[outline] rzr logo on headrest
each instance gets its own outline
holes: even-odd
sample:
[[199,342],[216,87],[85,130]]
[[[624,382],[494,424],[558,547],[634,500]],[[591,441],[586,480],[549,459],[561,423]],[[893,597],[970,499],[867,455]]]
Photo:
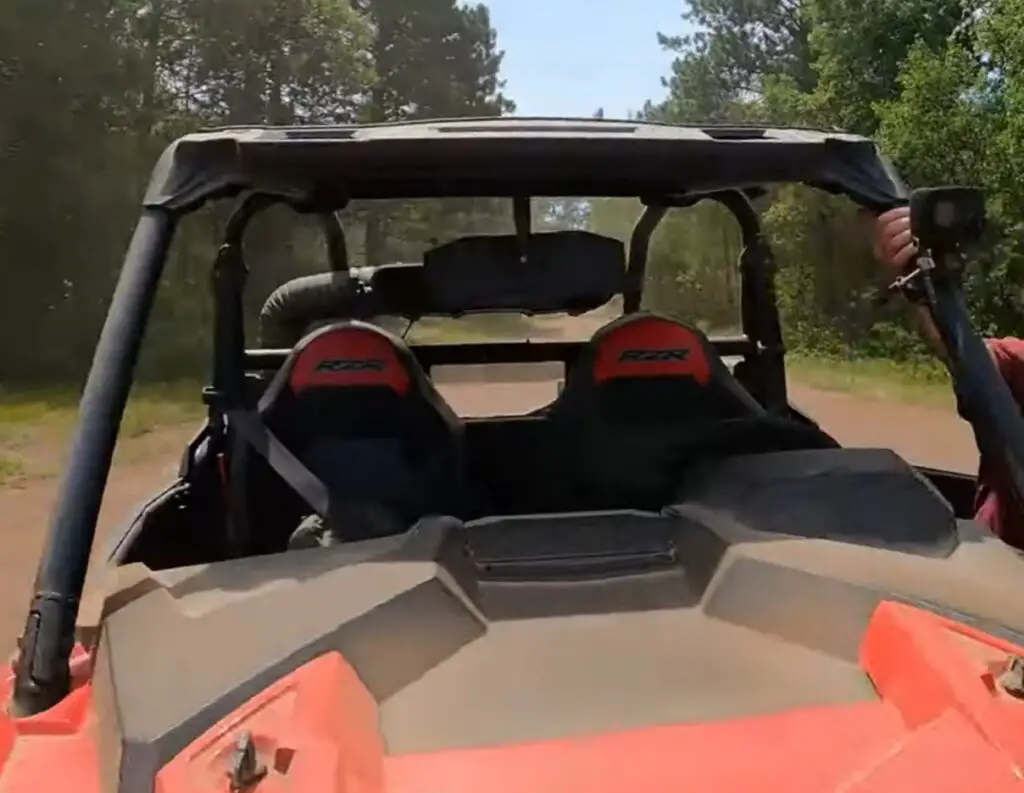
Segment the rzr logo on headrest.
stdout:
[[315,371],[320,372],[350,372],[373,371],[382,372],[386,369],[387,361],[383,359],[375,358],[367,359],[327,359],[323,360],[317,364]]
[[632,349],[621,352],[618,358],[619,362],[684,362],[689,358],[690,350],[686,349],[645,350],[637,349]]

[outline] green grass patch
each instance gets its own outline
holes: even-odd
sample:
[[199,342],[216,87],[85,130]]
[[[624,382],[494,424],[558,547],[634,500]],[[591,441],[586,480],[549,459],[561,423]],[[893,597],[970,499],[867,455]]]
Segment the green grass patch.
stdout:
[[19,456],[9,453],[0,453],[0,487],[10,486],[19,482],[26,476],[26,467],[24,462]]
[[[35,389],[22,392],[5,389],[0,391],[0,443],[5,445],[13,439],[23,439],[26,432],[70,430],[76,419],[80,394],[72,389]],[[178,424],[201,418],[205,410],[201,400],[201,385],[189,382],[138,385],[131,393],[122,424],[122,432],[131,437],[142,435],[158,426]]]
[[939,407],[952,407],[955,403],[949,376],[943,365],[937,361],[900,362],[884,359],[836,358],[791,354],[786,357],[790,379],[800,384],[819,389],[847,392],[868,398]]
[[121,434],[122,439],[136,438],[147,434],[158,428],[172,426],[201,421],[206,413],[206,408],[201,399],[202,386],[197,383],[172,383],[168,384],[139,386],[132,394],[122,421]]
[[[8,389],[0,392],[0,487],[15,486],[27,479],[52,476],[62,468],[71,434],[77,419],[79,394],[72,389],[37,389],[19,392]],[[201,421],[206,411],[201,401],[201,385],[190,382],[139,385],[132,391],[122,421],[116,458],[122,461],[133,459],[134,440],[143,438],[158,429],[178,427]]]
[[405,339],[412,344],[439,344],[482,343],[506,340],[520,340],[530,335],[533,330],[532,319],[516,314],[481,314],[462,318],[427,318],[416,323]]
[[78,394],[68,389],[35,389],[23,392],[0,388],[0,432],[28,426],[37,426],[50,421],[60,414],[73,413],[77,405]]
[[[77,415],[79,395],[74,389],[38,389],[19,392],[0,388],[0,487],[33,475],[48,475],[58,463],[44,447],[65,448]],[[883,359],[834,358],[791,353],[787,358],[790,378],[798,384],[815,388],[853,393],[870,398],[946,407],[954,403],[948,376],[939,362],[899,363]],[[122,423],[120,439],[121,443],[146,436],[159,428],[171,428],[201,421],[206,413],[200,398],[201,386],[198,382],[176,382],[163,384],[140,384],[133,390]],[[485,316],[456,320],[432,320],[423,324],[417,337],[418,343],[468,343],[521,336],[531,320],[519,317]],[[49,461],[44,467],[39,464],[40,450]]]

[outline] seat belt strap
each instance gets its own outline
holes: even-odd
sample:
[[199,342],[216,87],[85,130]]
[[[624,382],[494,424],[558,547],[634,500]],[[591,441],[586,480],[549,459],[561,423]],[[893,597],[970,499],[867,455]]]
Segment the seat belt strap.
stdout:
[[329,490],[325,484],[296,457],[266,425],[258,415],[246,410],[237,409],[226,412],[229,428],[267,463],[309,506],[318,516],[331,522],[333,506]]

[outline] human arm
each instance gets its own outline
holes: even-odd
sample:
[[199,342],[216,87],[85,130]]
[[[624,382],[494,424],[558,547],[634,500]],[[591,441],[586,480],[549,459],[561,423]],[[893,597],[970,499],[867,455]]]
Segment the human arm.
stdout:
[[[910,212],[908,207],[900,207],[881,214],[875,221],[874,250],[876,257],[885,267],[890,277],[894,280],[902,275],[918,251],[910,226]],[[1024,340],[1017,338],[986,339],[986,345],[1000,373],[1019,402],[1024,403]],[[915,321],[924,339],[943,360],[948,360],[947,350],[928,310],[921,305],[910,305]]]
[[[878,216],[875,221],[874,252],[877,259],[883,264],[893,280],[901,276],[919,250],[911,230],[909,207],[897,207]],[[916,323],[923,338],[944,361],[948,356],[945,345],[927,309],[919,305],[912,305],[911,309]]]

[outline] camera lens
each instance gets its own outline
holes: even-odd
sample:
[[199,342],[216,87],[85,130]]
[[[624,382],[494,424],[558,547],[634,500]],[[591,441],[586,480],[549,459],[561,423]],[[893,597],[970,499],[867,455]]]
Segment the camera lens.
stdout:
[[950,228],[955,224],[956,218],[956,207],[954,202],[948,201],[943,201],[936,204],[934,214],[934,219],[937,226],[944,228]]

